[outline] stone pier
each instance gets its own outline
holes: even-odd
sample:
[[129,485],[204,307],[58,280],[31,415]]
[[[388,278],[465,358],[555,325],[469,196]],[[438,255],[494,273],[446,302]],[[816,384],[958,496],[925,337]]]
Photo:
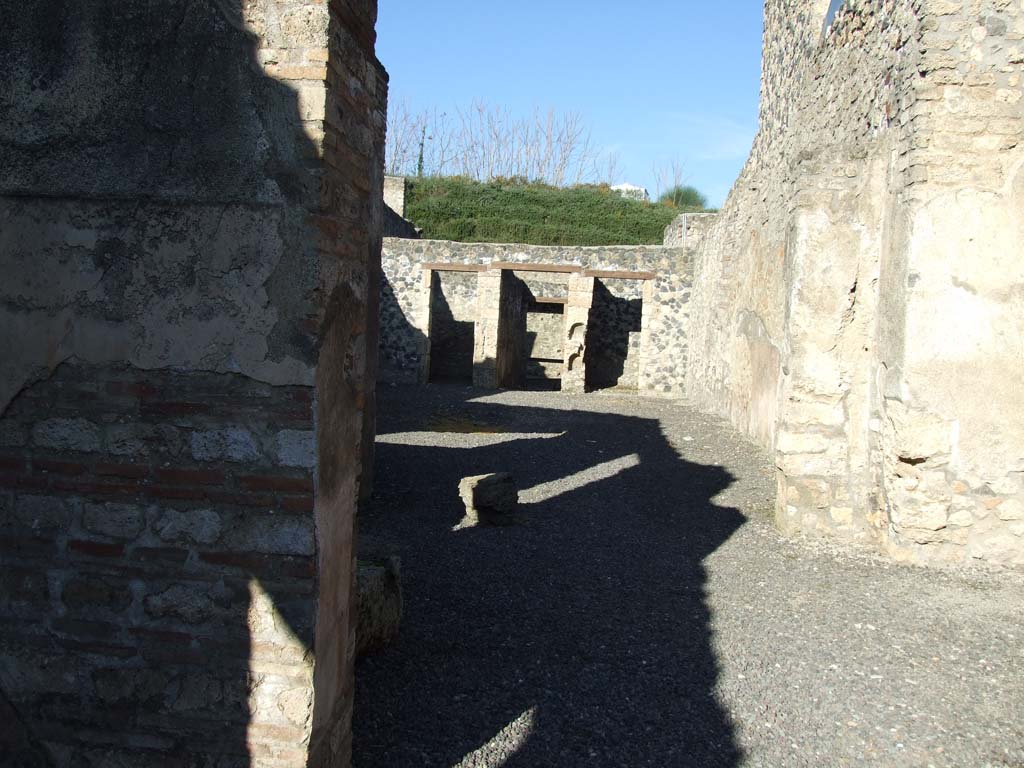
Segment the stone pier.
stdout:
[[0,550],[0,696],[6,715],[22,726],[17,742],[0,745],[0,753],[16,764],[347,766],[352,698],[354,513],[371,442],[387,75],[374,56],[376,7],[372,0],[187,3],[98,0],[61,6],[59,35],[50,4],[2,1],[0,173]]

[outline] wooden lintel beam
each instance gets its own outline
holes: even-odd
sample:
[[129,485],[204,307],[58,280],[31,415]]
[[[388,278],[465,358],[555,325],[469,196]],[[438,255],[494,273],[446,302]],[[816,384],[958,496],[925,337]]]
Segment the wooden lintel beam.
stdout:
[[482,272],[487,271],[488,267],[486,265],[474,264],[435,263],[427,263],[422,265],[423,269],[427,270],[438,271],[467,272]]
[[613,279],[655,280],[657,276],[655,272],[622,271],[608,270],[586,270],[583,274],[587,277]]
[[583,271],[583,267],[576,265],[542,264],[536,263],[524,263],[492,262],[490,266],[493,269],[497,269],[527,272],[564,273],[566,274],[579,273]]

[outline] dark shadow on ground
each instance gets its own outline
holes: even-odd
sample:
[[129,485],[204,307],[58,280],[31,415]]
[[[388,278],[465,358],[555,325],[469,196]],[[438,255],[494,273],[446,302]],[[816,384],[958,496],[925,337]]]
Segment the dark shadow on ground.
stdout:
[[[455,765],[526,714],[532,727],[505,740],[510,752],[474,764],[514,766],[735,766],[740,758],[731,723],[713,695],[718,672],[708,626],[703,560],[745,522],[739,511],[715,506],[711,499],[734,480],[727,470],[683,461],[665,438],[657,420],[603,413],[470,402],[485,393],[461,387],[385,389],[381,394],[377,492],[362,515],[361,533],[390,543],[402,558],[406,611],[400,638],[392,648],[361,661],[356,672],[355,761],[362,768]],[[521,523],[512,527],[451,530],[463,516],[456,488],[460,477],[494,471],[512,471],[521,490],[598,468],[619,472],[587,484],[572,482],[558,494],[521,508]],[[477,448],[452,447],[455,435],[433,434],[419,447],[397,444],[396,432],[420,431],[439,413],[485,430],[558,435],[521,438]],[[559,395],[539,395],[557,404]]]

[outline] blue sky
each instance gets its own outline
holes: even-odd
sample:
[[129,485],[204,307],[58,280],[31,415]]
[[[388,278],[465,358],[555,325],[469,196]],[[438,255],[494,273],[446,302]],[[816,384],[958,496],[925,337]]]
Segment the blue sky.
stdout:
[[681,163],[686,181],[704,191],[713,205],[721,205],[743,164],[757,127],[763,0],[730,0],[722,3],[686,2],[682,0],[640,0],[633,4],[600,0],[520,0],[510,3],[476,0],[380,0],[377,53],[391,76],[391,98],[406,101],[413,110],[466,108],[475,98],[526,115],[536,107],[580,112],[598,146],[621,155],[622,180],[648,187],[653,194],[657,186],[655,168],[669,169],[675,159]]

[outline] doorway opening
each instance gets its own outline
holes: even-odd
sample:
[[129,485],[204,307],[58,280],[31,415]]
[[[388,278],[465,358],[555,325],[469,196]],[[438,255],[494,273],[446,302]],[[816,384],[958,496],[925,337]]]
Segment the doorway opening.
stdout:
[[567,302],[565,298],[535,297],[529,300],[526,309],[526,383],[529,390],[559,390],[564,366],[565,307]]
[[586,350],[586,386],[588,391],[614,389],[636,391],[639,386],[641,339],[643,308],[643,283],[638,279],[602,278],[594,281],[594,298],[589,317],[588,338]]
[[474,330],[476,318],[477,290],[477,273],[469,271],[432,271],[430,293],[430,325],[429,329],[430,351],[429,382],[434,383],[473,383]]

